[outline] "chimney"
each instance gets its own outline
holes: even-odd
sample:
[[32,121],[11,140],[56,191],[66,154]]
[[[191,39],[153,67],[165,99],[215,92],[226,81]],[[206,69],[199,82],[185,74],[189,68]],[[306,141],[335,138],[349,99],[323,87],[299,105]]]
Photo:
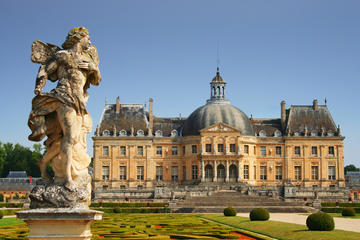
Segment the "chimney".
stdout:
[[119,95],[116,99],[116,114],[119,114],[120,112],[120,107],[121,109],[120,104],[120,100]]
[[153,100],[151,97],[149,100],[149,128],[153,129]]
[[316,112],[318,109],[318,103],[317,99],[314,99],[313,102],[313,108]]
[[281,124],[283,129],[285,129],[286,117],[286,103],[283,99],[283,101],[281,101]]

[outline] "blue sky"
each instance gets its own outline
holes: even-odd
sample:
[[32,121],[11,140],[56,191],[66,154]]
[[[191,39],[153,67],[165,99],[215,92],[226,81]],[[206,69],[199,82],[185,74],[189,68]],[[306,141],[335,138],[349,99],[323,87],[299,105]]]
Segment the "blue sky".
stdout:
[[[336,124],[340,124],[344,136],[345,164],[354,164],[360,167],[360,159],[358,155],[360,136],[359,120],[360,116],[359,100],[360,88],[359,78],[360,74],[360,1],[323,0],[281,1],[239,1],[186,0],[178,1],[57,1],[15,1],[1,1],[0,6],[1,53],[0,57],[1,75],[0,105],[2,112],[0,120],[0,141],[18,143],[28,146],[33,146],[26,138],[30,133],[27,124],[38,66],[30,61],[31,45],[35,39],[61,46],[70,28],[84,26],[89,29],[92,43],[98,48],[102,81],[100,87],[91,87],[87,110],[93,115],[94,125],[98,122],[106,99],[112,104],[119,95],[121,103],[145,103],[151,96],[154,100],[154,113],[158,116],[188,116],[194,109],[204,104],[209,95],[209,83],[215,75],[217,63],[217,46],[219,42],[220,72],[227,83],[226,94],[231,103],[244,111],[247,115],[262,118],[280,118],[280,101],[284,99],[288,105],[310,105],[315,97],[322,105],[326,96],[328,107]],[[56,87],[48,81],[45,91]],[[92,144],[89,140],[89,152],[92,152]]]

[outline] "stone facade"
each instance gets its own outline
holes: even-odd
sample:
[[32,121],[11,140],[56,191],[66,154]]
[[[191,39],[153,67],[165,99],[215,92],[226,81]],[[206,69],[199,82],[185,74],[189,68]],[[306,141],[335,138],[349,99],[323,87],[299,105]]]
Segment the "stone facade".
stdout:
[[287,184],[303,188],[332,188],[345,187],[343,142],[344,138],[335,124],[326,105],[318,105],[316,99],[310,106],[292,106],[286,110],[285,101],[281,102],[280,118],[268,119],[249,118],[240,110],[230,105],[225,96],[225,82],[218,73],[210,84],[211,94],[206,104],[198,109],[188,118],[158,118],[153,115],[153,99],[149,100],[149,111],[144,105],[132,104],[120,104],[119,97],[115,104],[107,104],[104,109],[101,120],[93,137],[94,143],[94,186],[96,190],[111,190],[149,188],[157,186],[190,186],[198,184],[231,184],[237,186],[254,186],[281,187]]

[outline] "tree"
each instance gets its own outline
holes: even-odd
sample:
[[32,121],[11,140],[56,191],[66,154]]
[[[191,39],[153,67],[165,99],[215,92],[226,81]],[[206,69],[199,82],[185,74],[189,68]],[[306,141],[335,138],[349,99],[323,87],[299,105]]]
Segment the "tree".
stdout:
[[357,168],[355,165],[351,164],[346,166],[345,165],[344,172],[345,170],[345,174],[350,171],[359,172],[360,170],[360,168]]
[[3,145],[0,141],[0,175],[1,177],[1,173],[2,173],[5,162],[5,148],[4,150]]

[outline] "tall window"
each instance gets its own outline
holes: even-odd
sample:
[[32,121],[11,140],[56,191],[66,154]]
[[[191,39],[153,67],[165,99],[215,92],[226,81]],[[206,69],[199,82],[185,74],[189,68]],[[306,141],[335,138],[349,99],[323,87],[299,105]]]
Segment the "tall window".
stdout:
[[195,154],[197,153],[197,145],[192,145],[192,153]]
[[243,173],[244,177],[243,175],[244,179],[249,179],[249,165],[244,165]]
[[120,146],[120,154],[124,156],[125,154],[126,156],[126,146]]
[[294,151],[295,156],[296,155],[300,155],[300,146],[295,146]]
[[141,155],[142,157],[143,153],[143,146],[139,146],[137,147],[138,153],[138,155]]
[[176,146],[172,146],[172,155],[178,155],[178,147]]
[[218,144],[218,152],[223,152],[224,150],[224,145],[222,144]]
[[276,180],[282,180],[282,166],[276,166],[276,175],[275,176]]
[[162,146],[157,146],[156,149],[156,154],[158,155],[162,155]]
[[294,170],[295,174],[295,180],[301,180],[302,176],[301,175],[301,166],[295,166],[294,168],[295,172]]
[[206,152],[211,152],[211,148],[212,148],[211,144],[206,144]]
[[330,180],[334,180],[336,179],[335,170],[335,166],[329,166],[328,169],[328,179]]
[[319,178],[319,167],[317,166],[312,166],[311,170],[312,168],[312,180],[318,180]]
[[317,156],[318,155],[318,151],[316,150],[318,150],[317,147],[318,146],[312,146],[312,154],[313,156]]
[[186,151],[186,147],[184,146],[181,148],[183,149],[182,154],[185,155]]
[[281,155],[281,146],[276,146],[276,155]]
[[163,180],[163,167],[161,166],[156,166],[156,180],[159,181]]
[[186,180],[186,166],[183,166],[183,180]]
[[249,146],[248,145],[244,145],[244,153],[247,154],[249,153]]
[[267,178],[267,170],[266,166],[260,166],[260,179],[262,180],[266,180]]
[[256,166],[254,166],[254,178],[255,180],[257,176],[255,175],[257,175],[256,172]]
[[174,181],[178,181],[178,166],[172,166],[171,169],[171,180]]
[[137,180],[144,180],[144,167],[142,166],[137,166]]
[[260,153],[262,156],[266,156],[266,147],[264,146],[260,146]]
[[109,180],[109,166],[103,166],[102,169],[102,179],[105,180]]
[[235,144],[230,144],[230,152],[234,152],[237,150],[235,148]]
[[103,156],[109,156],[109,146],[103,146]]
[[126,166],[120,166],[120,177],[119,175],[120,180],[126,180]]
[[198,179],[198,166],[196,165],[192,165],[192,179],[194,180]]
[[329,146],[328,151],[329,155],[334,155],[334,146]]

